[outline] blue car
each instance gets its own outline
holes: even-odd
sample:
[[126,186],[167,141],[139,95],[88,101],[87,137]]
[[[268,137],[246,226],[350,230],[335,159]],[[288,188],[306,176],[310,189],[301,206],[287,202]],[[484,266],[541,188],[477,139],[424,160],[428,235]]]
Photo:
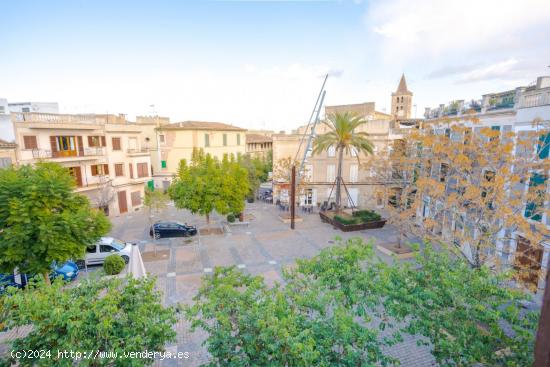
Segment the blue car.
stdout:
[[0,274],[0,295],[6,292],[7,288],[11,286],[12,287],[21,288],[21,285],[15,282],[15,277],[11,274]]
[[78,276],[79,270],[78,266],[73,261],[68,261],[63,264],[58,265],[54,262],[52,265],[52,272],[50,275],[50,279],[54,279],[60,276],[66,281],[73,281]]

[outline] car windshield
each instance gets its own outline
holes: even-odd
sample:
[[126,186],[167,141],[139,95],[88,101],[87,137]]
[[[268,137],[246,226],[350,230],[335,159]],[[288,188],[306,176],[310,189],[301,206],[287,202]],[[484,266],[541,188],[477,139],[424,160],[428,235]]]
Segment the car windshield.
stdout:
[[115,239],[113,239],[113,241],[109,244],[113,247],[119,251],[121,251],[126,246],[125,243],[119,240]]

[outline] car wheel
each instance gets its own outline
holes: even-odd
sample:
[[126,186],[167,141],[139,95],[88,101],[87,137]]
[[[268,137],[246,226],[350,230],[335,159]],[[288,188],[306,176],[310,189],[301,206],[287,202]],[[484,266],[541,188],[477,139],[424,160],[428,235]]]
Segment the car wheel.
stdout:
[[154,239],[157,240],[161,238],[161,236],[159,232],[155,232],[154,235]]
[[125,255],[124,255],[122,256],[121,256],[125,263],[128,264],[129,262],[129,257]]

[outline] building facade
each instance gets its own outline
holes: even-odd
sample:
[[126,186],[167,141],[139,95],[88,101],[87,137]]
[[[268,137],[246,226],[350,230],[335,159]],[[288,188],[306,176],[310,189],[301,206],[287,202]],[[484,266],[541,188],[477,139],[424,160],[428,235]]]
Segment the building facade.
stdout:
[[271,136],[267,136],[262,134],[252,133],[254,134],[246,133],[246,153],[253,157],[259,158],[263,158],[267,157],[268,153],[272,151],[273,139]]
[[[539,77],[534,85],[527,87],[519,87],[513,90],[483,95],[481,99],[466,103],[462,100],[456,101],[431,109],[426,109],[425,116],[427,121],[448,117],[457,118],[459,124],[471,129],[473,134],[479,134],[482,128],[489,128],[500,133],[500,138],[505,139],[506,133],[513,132],[515,136],[526,136],[536,128],[532,122],[536,120],[550,124],[550,77]],[[542,244],[542,248],[534,247],[523,237],[521,232],[503,228],[501,238],[511,238],[514,240],[498,240],[497,247],[498,254],[504,263],[512,265],[520,259],[530,262],[529,266],[543,270],[542,275],[547,272],[546,266],[550,252],[550,219],[546,210],[535,216],[528,214],[534,211],[531,203],[522,202],[522,207],[518,208],[520,212],[533,226],[535,222],[544,224],[547,232],[545,236],[547,240]],[[533,142],[532,146],[526,147],[515,144],[513,154],[532,159],[548,160],[550,137],[545,135],[540,142]],[[526,193],[536,187],[543,187],[543,191],[549,192],[548,177],[548,172],[531,172],[520,187],[514,187],[514,191]],[[418,217],[433,217],[432,208],[438,204],[428,198],[424,198],[424,205]],[[442,221],[441,235],[457,230],[457,222],[453,220]],[[544,280],[542,278],[532,280],[540,290],[544,287]],[[461,230],[468,230],[466,221],[466,225],[461,224]],[[525,252],[531,253],[528,260],[523,256]],[[543,205],[547,206],[546,201]]]
[[[385,182],[378,182],[373,171],[366,168],[369,157],[362,153],[349,152],[344,154],[342,173],[346,188],[342,188],[342,202],[345,207],[376,208],[383,211],[387,201]],[[300,205],[317,207],[326,203],[335,202],[335,183],[338,166],[338,160],[335,147],[327,151],[314,155],[307,153],[298,194]],[[366,103],[330,106],[326,106],[325,115],[348,112],[361,117],[369,122],[358,128],[358,132],[366,132],[374,146],[374,155],[391,150],[395,141],[400,140],[414,124],[400,124],[393,116],[377,111],[373,102]],[[281,177],[281,173],[289,169],[279,166],[295,159],[299,165],[303,157],[306,142],[301,143],[307,127],[301,127],[289,134],[273,134],[274,194],[274,200],[288,201],[289,183],[289,177]],[[402,101],[410,106],[412,102],[412,93],[407,90],[403,77],[397,91],[403,91],[408,99]],[[324,125],[319,123],[314,134],[319,135],[326,133],[329,129]],[[396,96],[392,93],[392,100]]]
[[151,166],[149,149],[143,143],[141,126],[126,120],[125,115],[67,115],[29,112],[31,113],[11,113],[17,147],[17,156],[19,164],[34,164],[41,161],[55,162],[66,167],[75,180],[76,191],[87,196],[93,206],[103,209],[109,215],[117,215],[137,210],[143,207],[144,190],[151,180]]
[[0,169],[10,167],[17,164],[16,151],[17,145],[14,143],[4,141],[4,140],[0,139]]
[[222,159],[224,155],[237,155],[246,153],[246,129],[227,124],[216,122],[188,121],[163,125],[156,128],[160,146],[160,170],[155,170],[155,181],[159,181],[168,186],[172,177],[176,175],[179,167],[180,161],[184,159],[190,162],[194,149],[201,149],[206,153],[218,158]]
[[391,108],[391,113],[394,118],[398,120],[401,119],[410,119],[412,116],[411,112],[413,104],[412,99],[414,94],[408,90],[404,73],[401,78],[396,92],[392,93]]

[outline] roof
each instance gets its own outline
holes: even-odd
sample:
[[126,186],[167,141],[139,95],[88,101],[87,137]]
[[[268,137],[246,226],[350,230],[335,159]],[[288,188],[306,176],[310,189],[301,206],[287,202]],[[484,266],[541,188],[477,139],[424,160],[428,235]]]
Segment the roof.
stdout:
[[260,134],[246,134],[246,143],[269,143],[273,141],[274,140],[270,137]]
[[406,81],[405,76],[403,73],[398,86],[398,87],[395,93],[396,94],[413,94],[408,90]]
[[0,139],[0,148],[15,148],[18,146],[14,143],[8,142],[4,140]]
[[217,122],[195,121],[184,121],[182,122],[174,123],[166,125],[160,127],[161,130],[212,130],[235,131],[246,131],[246,129],[231,125],[223,123]]

